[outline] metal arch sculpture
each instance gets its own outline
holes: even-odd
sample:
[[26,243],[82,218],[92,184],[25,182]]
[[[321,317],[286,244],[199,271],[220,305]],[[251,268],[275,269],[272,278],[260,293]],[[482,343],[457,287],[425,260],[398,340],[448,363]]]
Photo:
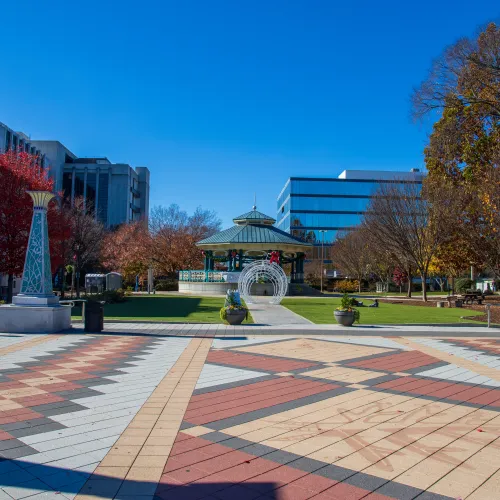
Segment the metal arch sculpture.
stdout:
[[288,286],[288,280],[286,275],[282,268],[277,263],[271,263],[266,260],[259,260],[245,266],[240,275],[238,282],[238,289],[242,298],[249,304],[253,303],[251,291],[252,284],[257,282],[261,278],[265,278],[273,284],[273,295],[270,301],[271,304],[279,304],[286,294]]

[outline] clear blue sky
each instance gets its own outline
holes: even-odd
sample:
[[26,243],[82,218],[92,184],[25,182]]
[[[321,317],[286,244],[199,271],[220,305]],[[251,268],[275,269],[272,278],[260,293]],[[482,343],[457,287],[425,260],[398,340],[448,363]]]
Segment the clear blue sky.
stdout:
[[407,169],[423,166],[422,156],[427,130],[409,120],[409,93],[424,77],[433,57],[460,36],[474,33],[477,26],[500,16],[498,1],[424,0],[417,2],[390,1],[284,0],[262,0],[94,1],[31,0],[2,2],[2,63],[0,71],[0,121],[37,139],[58,139],[78,156],[106,156],[112,161],[151,168],[151,204],[177,203],[188,211],[199,205],[217,210],[227,226],[233,217],[251,208],[256,191],[260,210],[275,215],[277,196],[289,175],[336,176],[344,169]]

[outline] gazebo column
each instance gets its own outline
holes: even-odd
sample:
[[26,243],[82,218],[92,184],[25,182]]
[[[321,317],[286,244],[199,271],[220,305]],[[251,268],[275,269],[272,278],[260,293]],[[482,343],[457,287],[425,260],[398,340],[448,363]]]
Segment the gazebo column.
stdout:
[[238,253],[239,269],[240,273],[243,269],[243,254],[244,252],[241,248]]
[[232,250],[228,250],[227,255],[227,262],[228,272],[233,271],[233,263]]

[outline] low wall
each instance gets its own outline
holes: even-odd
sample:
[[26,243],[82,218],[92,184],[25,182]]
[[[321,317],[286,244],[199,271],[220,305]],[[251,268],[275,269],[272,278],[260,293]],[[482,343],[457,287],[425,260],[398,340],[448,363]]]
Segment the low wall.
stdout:
[[212,295],[217,294],[226,295],[228,289],[237,289],[237,283],[213,282],[193,282],[179,281],[179,292],[181,293],[197,295]]
[[[179,292],[181,293],[197,295],[211,295],[218,294],[225,295],[230,288],[235,290],[239,287],[237,283],[215,282],[195,282],[179,281]],[[266,284],[253,283],[251,289],[252,295],[261,296],[273,296],[273,285],[265,283]]]

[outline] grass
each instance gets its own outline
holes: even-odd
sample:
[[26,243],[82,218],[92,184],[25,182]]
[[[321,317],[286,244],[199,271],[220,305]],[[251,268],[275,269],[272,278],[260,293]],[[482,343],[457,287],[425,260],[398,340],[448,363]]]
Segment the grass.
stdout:
[[[431,324],[470,323],[472,320],[463,320],[460,316],[473,316],[485,314],[483,312],[457,308],[443,308],[397,304],[379,303],[379,308],[358,307],[361,316],[360,320],[361,324]],[[329,324],[336,323],[333,313],[334,309],[340,305],[340,298],[323,298],[301,299],[285,298],[281,304],[296,313],[303,316],[316,324]],[[372,304],[372,300],[367,300],[366,305]]]
[[[390,297],[406,297],[408,292],[387,292],[379,293],[372,291],[374,292],[363,292],[359,293],[359,292],[350,293],[349,296],[357,296]],[[447,296],[449,292],[445,291],[443,292],[439,291],[428,291],[426,296]],[[422,292],[412,292],[412,298],[422,298]],[[329,294],[343,294],[340,292],[323,292]]]
[[[149,321],[184,323],[221,323],[219,313],[224,304],[224,298],[165,295],[152,295],[148,296],[135,296],[122,303],[104,305],[104,316],[106,320]],[[75,309],[71,316],[73,320],[81,319],[81,309]],[[250,313],[248,319],[244,323],[254,323]]]

